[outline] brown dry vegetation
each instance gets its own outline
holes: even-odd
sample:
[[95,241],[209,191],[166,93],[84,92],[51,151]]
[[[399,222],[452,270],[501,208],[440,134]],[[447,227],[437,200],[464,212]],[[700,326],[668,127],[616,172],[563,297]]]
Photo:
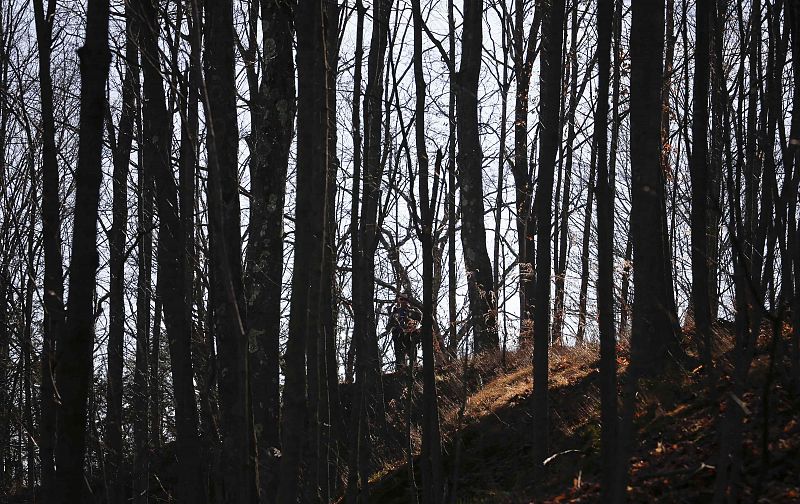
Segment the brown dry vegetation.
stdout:
[[[504,370],[498,356],[484,356],[470,363],[465,375],[462,362],[445,365],[438,377],[448,490],[457,492],[456,502],[597,502],[599,498],[599,403],[597,347],[588,346],[579,348],[553,348],[550,358],[550,454],[541,486],[534,489],[531,434],[535,427],[531,414],[532,370],[528,351],[509,355]],[[723,377],[710,393],[703,368],[682,371],[679,375],[641,385],[636,420],[637,434],[629,496],[631,502],[707,502],[711,496],[718,443],[717,425],[723,397],[727,392],[731,336],[721,331],[716,361]],[[791,393],[782,351],[784,340],[779,344],[768,400],[768,418],[765,426],[763,397],[769,370],[769,336],[763,337],[751,371],[748,391],[741,399],[746,410],[741,497],[746,502],[800,502],[800,403],[796,394]],[[386,504],[416,502],[402,443],[383,451],[383,464],[373,477],[374,501]],[[395,405],[392,425],[398,436],[405,431],[404,413],[387,388],[387,402]],[[621,382],[625,382],[626,348],[620,347]],[[419,451],[419,434],[415,424],[412,428],[415,452]],[[415,384],[415,402],[421,392],[421,384]],[[466,376],[467,401],[463,404],[464,380]],[[670,404],[658,401],[666,393]],[[766,458],[762,446],[768,446]]]

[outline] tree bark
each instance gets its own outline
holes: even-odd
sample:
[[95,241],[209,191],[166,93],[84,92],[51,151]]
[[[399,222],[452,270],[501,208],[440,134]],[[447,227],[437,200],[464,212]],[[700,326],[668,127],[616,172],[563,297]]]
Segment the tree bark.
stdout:
[[316,473],[306,473],[302,493],[300,472],[319,463],[309,457],[318,446],[316,439],[308,439],[310,434],[316,436],[318,431],[318,419],[310,409],[312,400],[317,401],[319,397],[319,383],[309,383],[306,362],[308,357],[308,368],[314,367],[310,374],[313,379],[318,377],[318,349],[322,337],[322,286],[325,282],[325,266],[326,228],[328,223],[326,194],[330,183],[328,165],[329,132],[331,111],[327,108],[328,92],[319,90],[320,84],[329,85],[326,48],[325,5],[322,0],[300,0],[296,11],[298,88],[297,113],[297,180],[295,222],[295,248],[290,307],[289,338],[287,343],[283,411],[281,421],[282,452],[277,502],[296,502],[301,495],[304,502],[314,502],[320,499]]
[[[361,323],[356,322],[356,301],[360,304],[361,276],[355,273],[355,267],[361,263],[361,248],[359,214],[361,189],[362,153],[361,112],[364,20],[367,10],[362,1],[358,0],[355,5],[356,13],[356,41],[353,86],[352,130],[353,146],[353,167],[351,201],[351,213],[350,232],[352,259],[354,270],[352,277],[352,295],[354,302],[354,329],[351,342],[355,362],[356,378],[353,397],[351,401],[351,424],[357,427],[350,430],[348,437],[349,448],[348,459],[348,474],[346,496],[348,503],[358,502],[360,487],[367,485],[359,473],[359,459],[365,457],[361,454],[366,450],[369,425],[363,421],[364,413],[364,395],[363,360],[360,356],[363,352],[363,338],[360,333]],[[358,308],[359,319],[362,310]],[[359,331],[355,331],[357,324]]]
[[[127,234],[128,208],[128,176],[136,110],[136,95],[138,88],[138,61],[137,42],[133,36],[132,23],[126,19],[126,31],[125,74],[123,86],[122,107],[117,134],[114,135],[110,114],[108,122],[109,138],[117,140],[112,143],[113,175],[112,226],[109,237],[110,259],[108,362],[106,431],[106,444],[109,451],[106,463],[110,484],[107,494],[110,503],[122,503],[124,499],[124,484],[121,470],[123,455],[122,423],[123,419],[123,367],[125,307],[124,288],[125,245]],[[146,406],[138,410],[135,423],[141,423],[139,419],[146,410]],[[126,5],[128,16],[132,14]],[[137,435],[137,441],[143,439]]]
[[78,52],[80,62],[81,86],[78,163],[75,174],[76,189],[72,249],[72,261],[69,276],[69,297],[65,330],[59,342],[57,363],[57,381],[61,400],[57,430],[55,493],[55,502],[67,504],[82,501],[82,491],[84,487],[84,459],[86,444],[87,400],[91,386],[94,336],[94,316],[93,303],[97,267],[99,262],[97,244],[98,205],[102,173],[103,124],[105,105],[105,88],[110,66],[110,54],[108,41],[109,7],[108,0],[93,0],[88,3],[85,42]]
[[552,343],[563,345],[563,332],[565,313],[565,280],[567,268],[570,194],[574,154],[575,130],[575,115],[577,106],[578,90],[578,80],[577,49],[579,25],[577,14],[578,10],[576,6],[571,9],[569,60],[569,96],[565,120],[568,122],[566,143],[563,147],[566,151],[564,163],[564,170],[563,187],[559,217],[558,247],[554,254],[556,259],[555,278],[555,286],[554,315],[552,335]]
[[141,20],[140,40],[143,68],[143,166],[154,182],[159,221],[157,255],[159,271],[157,289],[162,306],[170,352],[171,366],[175,403],[175,419],[179,466],[178,500],[204,503],[205,493],[201,478],[197,412],[195,398],[191,357],[191,319],[187,317],[186,303],[191,303],[191,292],[186,292],[184,257],[186,253],[185,235],[179,210],[179,191],[174,178],[171,163],[171,136],[170,131],[171,117],[167,112],[158,46],[158,18],[153,0],[138,0],[137,11]]
[[[791,37],[793,92],[793,105],[791,111],[791,121],[788,151],[791,156],[791,164],[794,175],[794,187],[795,195],[800,181],[800,6],[791,1],[787,7],[786,20]],[[791,257],[793,268],[794,293],[791,310],[793,318],[792,323],[792,347],[791,358],[793,379],[796,391],[800,391],[800,294],[800,249],[800,228],[797,224],[796,210],[797,206],[797,197],[790,197],[787,214],[789,222],[788,231],[788,251]]]
[[457,103],[458,125],[457,131],[462,223],[461,237],[467,273],[471,323],[473,327],[475,352],[498,349],[499,343],[496,320],[496,304],[491,264],[486,246],[486,233],[484,219],[482,168],[483,155],[481,150],[478,111],[483,26],[482,22],[483,0],[464,0],[461,62],[457,82]]
[[339,69],[339,4],[334,0],[326,0],[324,5],[326,18],[325,27],[325,36],[327,79],[326,93],[327,127],[326,173],[327,177],[325,247],[323,253],[323,260],[320,309],[322,330],[319,369],[321,383],[320,388],[320,455],[319,459],[320,472],[319,479],[321,501],[328,502],[340,492],[342,470],[340,464],[346,444],[345,435],[346,431],[339,390],[339,366],[337,355],[338,300],[340,296],[337,281],[337,264],[338,254],[337,231],[338,223],[336,212],[338,186],[337,182],[339,163],[337,153],[338,133],[336,112],[337,108],[337,81]]
[[520,346],[530,346],[532,339],[532,323],[535,273],[535,254],[534,227],[531,214],[533,194],[532,165],[528,158],[528,127],[529,93],[532,68],[537,54],[538,32],[540,28],[542,8],[536,8],[528,37],[526,50],[523,36],[524,0],[515,0],[515,29],[513,35],[514,65],[517,82],[516,87],[514,131],[514,155],[513,172],[515,187],[515,200],[517,216],[517,223],[520,305]]
[[377,0],[373,5],[373,27],[370,44],[363,112],[363,169],[357,168],[362,184],[358,231],[353,263],[354,327],[354,338],[356,346],[356,396],[358,404],[354,403],[352,411],[359,418],[353,418],[359,437],[356,445],[351,445],[358,473],[358,482],[355,488],[348,484],[350,499],[369,500],[368,478],[371,472],[371,454],[370,429],[372,424],[384,422],[383,394],[380,377],[381,367],[374,308],[375,286],[375,254],[378,242],[377,237],[378,211],[380,200],[380,186],[383,175],[383,168],[381,164],[384,70],[388,40],[389,21],[392,5],[391,0]]
[[620,429],[620,445],[617,455],[618,475],[614,498],[617,502],[625,498],[630,452],[634,440],[633,417],[636,401],[635,395],[638,379],[644,376],[651,377],[663,369],[672,368],[681,351],[678,341],[677,319],[672,283],[668,236],[665,232],[666,222],[662,160],[661,124],[662,104],[661,90],[663,71],[665,4],[663,0],[635,3],[632,10],[631,53],[631,157],[632,181],[631,234],[634,271],[634,300],[631,339],[631,354]]
[[[159,449],[160,419],[155,413],[159,411],[158,404],[158,375],[157,358],[151,367],[148,361],[150,357],[151,305],[152,298],[153,200],[154,192],[152,176],[144,168],[142,148],[143,139],[140,92],[136,92],[136,113],[138,154],[137,195],[137,231],[139,239],[137,263],[136,312],[136,343],[132,405],[135,411],[142,411],[134,425],[134,489],[139,497],[138,502],[146,502],[146,494],[149,478],[149,449]],[[159,308],[157,307],[156,325],[152,331],[160,330]],[[158,338],[153,338],[153,352],[157,351]],[[137,71],[137,87],[139,86]]]
[[[250,53],[245,57],[250,95],[251,131],[247,141],[250,151],[251,205],[249,228],[250,237],[246,257],[247,323],[251,377],[253,418],[258,450],[259,485],[260,502],[273,502],[276,496],[278,460],[275,455],[280,447],[279,423],[280,403],[279,377],[281,305],[284,239],[283,217],[290,150],[293,136],[296,104],[295,95],[294,64],[292,51],[294,14],[293,5],[263,0],[251,4]],[[261,9],[261,32],[270,35],[258,52],[255,40],[259,4]],[[256,60],[258,54],[265,54],[260,63]],[[260,77],[256,69],[261,66]]]
[[41,107],[42,141],[42,226],[44,261],[45,265],[43,290],[44,316],[43,337],[41,359],[41,413],[39,447],[41,471],[42,499],[46,502],[52,499],[54,476],[54,439],[56,428],[56,404],[54,398],[53,373],[56,344],[65,322],[63,274],[58,164],[53,109],[53,86],[50,66],[51,61],[52,31],[56,0],[48,0],[46,14],[42,2],[34,2],[34,11],[39,59],[39,80]]
[[544,14],[540,88],[540,120],[541,128],[538,184],[534,203],[537,222],[536,284],[534,294],[533,341],[533,374],[534,457],[537,473],[542,470],[542,465],[548,453],[548,349],[550,338],[550,303],[552,203],[553,182],[559,138],[559,120],[563,30],[566,3],[562,0],[554,0]]
[[[581,255],[581,281],[579,289],[578,323],[575,339],[575,345],[583,345],[585,341],[589,276],[589,251],[591,236],[593,205],[596,189],[597,149],[596,135],[592,142],[592,147],[590,163],[590,171],[587,183],[587,198],[584,216],[584,222],[582,234]],[[605,125],[608,126],[607,111]],[[611,294],[613,297],[613,285]],[[608,138],[606,132],[606,143]],[[606,145],[606,156],[608,150]],[[608,95],[608,89],[605,94]]]
[[[432,195],[429,189],[429,161],[426,144],[425,115],[426,84],[424,79],[422,45],[422,28],[423,20],[420,0],[412,0],[413,36],[413,61],[416,96],[415,109],[415,137],[417,157],[421,229],[423,281],[423,294],[421,332],[423,356],[423,425],[421,470],[423,483],[423,504],[438,504],[443,502],[443,495],[441,440],[438,404],[435,375],[435,358],[433,346],[434,301],[433,296],[433,227],[435,220],[436,199],[438,191],[440,167],[442,159],[441,150],[437,154]],[[412,367],[415,358],[411,360]]]
[[208,185],[209,219],[209,237],[211,254],[212,286],[215,301],[213,322],[219,357],[219,384],[222,437],[222,495],[225,502],[253,502],[256,480],[251,455],[253,436],[249,386],[248,343],[245,325],[245,304],[242,280],[238,165],[238,132],[236,102],[233,5],[231,0],[220,0],[206,4],[205,33],[205,61],[206,121],[208,125],[209,175]]
[[600,335],[601,436],[601,499],[605,502],[613,502],[616,460],[618,422],[617,415],[617,379],[616,338],[614,324],[614,297],[613,288],[614,260],[613,253],[614,231],[614,192],[608,167],[608,133],[610,53],[611,46],[614,0],[601,0],[598,5],[597,22],[598,35],[597,50],[599,71],[598,82],[598,101],[595,116],[594,132],[597,154],[597,214],[598,266],[597,289],[598,319]]
[[708,100],[710,73],[710,22],[711,0],[698,0],[696,4],[695,45],[695,68],[693,92],[692,150],[690,159],[691,191],[691,218],[692,308],[695,324],[695,334],[704,364],[708,367],[712,366],[712,348],[709,275],[709,261],[707,227],[708,223],[709,180],[708,145],[709,111]]

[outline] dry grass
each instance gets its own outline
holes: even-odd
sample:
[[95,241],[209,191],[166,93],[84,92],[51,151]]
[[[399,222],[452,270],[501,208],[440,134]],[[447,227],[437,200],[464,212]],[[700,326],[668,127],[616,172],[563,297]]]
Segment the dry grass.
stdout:
[[[449,479],[457,472],[459,502],[531,502],[536,494],[539,502],[599,502],[599,395],[596,345],[578,348],[553,348],[550,354],[550,453],[564,453],[547,466],[542,482],[534,489],[531,432],[536,428],[531,413],[532,370],[529,352],[522,351],[507,355],[504,367],[499,355],[485,355],[469,363],[466,373],[462,363],[454,362],[442,369],[437,379],[442,424],[445,472]],[[707,397],[707,384],[701,367],[673,377],[665,383],[643,383],[640,393],[640,405],[637,414],[637,447],[632,464],[630,502],[705,502],[714,476],[712,468],[717,448],[717,421],[720,404]],[[754,414],[746,420],[744,494],[749,496],[753,485],[763,472],[769,483],[765,485],[764,502],[800,502],[800,427],[795,417],[800,408],[797,397],[778,385],[773,394],[768,443],[773,466],[764,472],[761,463],[761,390],[768,361],[762,346],[751,373],[752,388],[742,399]],[[384,504],[411,502],[409,472],[401,457],[381,470],[375,481],[373,498]],[[721,371],[728,367],[734,338],[729,326],[719,326],[715,359]],[[659,402],[658,387],[672,387],[674,402],[670,404]],[[622,382],[627,364],[627,347],[619,346],[618,365]],[[468,393],[464,398],[464,381]]]

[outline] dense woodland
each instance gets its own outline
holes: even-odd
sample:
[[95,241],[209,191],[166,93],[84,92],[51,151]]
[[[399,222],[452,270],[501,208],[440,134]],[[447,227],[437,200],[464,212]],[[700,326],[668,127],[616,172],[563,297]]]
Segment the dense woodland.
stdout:
[[[0,501],[53,503],[536,502],[626,502],[800,502],[800,407],[800,0],[302,0],[0,0]],[[480,420],[477,408],[499,389],[509,401]],[[663,453],[691,445],[676,467],[660,465]],[[399,306],[420,316],[410,326],[392,326]],[[704,432],[681,445],[693,422]],[[503,463],[495,478],[477,476]],[[563,427],[573,417],[583,430]]]

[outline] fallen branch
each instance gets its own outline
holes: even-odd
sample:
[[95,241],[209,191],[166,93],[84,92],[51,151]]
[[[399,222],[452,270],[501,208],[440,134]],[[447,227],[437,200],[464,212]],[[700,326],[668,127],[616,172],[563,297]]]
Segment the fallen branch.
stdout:
[[543,462],[544,467],[557,458],[564,455],[574,453],[579,453],[584,454],[583,450],[573,449],[569,449],[552,455],[546,458]]

